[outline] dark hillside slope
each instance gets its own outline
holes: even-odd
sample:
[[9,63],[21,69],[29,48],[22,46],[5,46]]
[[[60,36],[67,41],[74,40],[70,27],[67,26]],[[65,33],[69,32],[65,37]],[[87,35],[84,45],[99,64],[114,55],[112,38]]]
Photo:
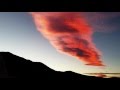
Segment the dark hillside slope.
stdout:
[[42,80],[64,80],[62,81],[67,80],[111,80],[115,79],[116,80],[120,80],[120,79],[116,78],[110,78],[108,79],[95,77],[91,76],[87,76],[79,74],[69,71],[63,72],[55,71],[51,69],[45,65],[41,63],[37,62],[33,62],[12,54],[8,52],[0,52],[0,78],[34,78],[34,79],[36,78]]

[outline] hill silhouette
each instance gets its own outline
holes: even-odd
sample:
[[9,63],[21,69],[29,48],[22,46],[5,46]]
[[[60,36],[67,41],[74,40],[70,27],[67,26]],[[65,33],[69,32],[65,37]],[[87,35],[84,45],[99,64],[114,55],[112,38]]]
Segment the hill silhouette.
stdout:
[[70,71],[62,72],[53,70],[47,66],[41,63],[37,62],[33,62],[29,60],[27,60],[23,58],[12,54],[13,53],[5,52],[0,52],[0,78],[36,78],[42,80],[104,80],[119,79],[117,78],[110,78],[108,79],[95,77],[93,76],[87,76],[75,73]]

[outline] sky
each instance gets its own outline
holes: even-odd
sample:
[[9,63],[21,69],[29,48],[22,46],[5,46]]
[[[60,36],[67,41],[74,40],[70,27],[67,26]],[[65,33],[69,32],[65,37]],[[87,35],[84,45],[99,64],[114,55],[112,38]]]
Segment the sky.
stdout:
[[[0,12],[0,51],[7,51],[35,62],[41,62],[45,64],[51,68],[58,71],[67,71],[69,70],[78,73],[120,73],[120,47],[119,49],[120,44],[119,40],[120,36],[120,24],[119,26],[120,20],[120,13],[118,12],[88,12],[66,13],[62,13],[61,15],[61,12],[57,13],[43,12],[45,13],[33,13],[31,14],[27,12]],[[58,42],[62,38],[58,39],[58,35],[63,38],[64,42],[65,42],[70,46],[65,49],[62,48],[67,46],[65,44]],[[80,40],[80,45],[78,46],[76,41],[74,42],[75,35],[76,35],[78,39],[79,35],[81,37],[77,40]],[[63,30],[64,29],[71,30],[71,31],[75,29],[78,34],[74,34],[74,31],[69,33],[65,30]],[[83,52],[76,54],[78,50],[83,50]],[[76,45],[74,47],[68,42],[71,42]],[[67,20],[66,21],[65,25],[63,24],[63,20]],[[83,40],[87,42],[88,46],[84,42],[83,44]],[[68,35],[66,39],[64,39],[64,38],[67,34]],[[70,50],[72,46],[72,51],[68,50],[69,47]],[[64,26],[68,25],[70,27],[64,27]],[[83,32],[82,29],[85,31],[85,30],[88,32]],[[88,57],[84,57],[88,55],[91,55]],[[50,35],[46,36],[46,34],[47,33]],[[85,63],[89,64],[91,65],[86,65]],[[41,25],[41,26],[39,29],[39,25]],[[85,33],[83,34],[81,36],[81,33]],[[93,56],[95,56],[94,59],[93,58],[92,60]],[[44,29],[48,29],[48,31],[46,30]],[[56,41],[52,40],[55,39]]]

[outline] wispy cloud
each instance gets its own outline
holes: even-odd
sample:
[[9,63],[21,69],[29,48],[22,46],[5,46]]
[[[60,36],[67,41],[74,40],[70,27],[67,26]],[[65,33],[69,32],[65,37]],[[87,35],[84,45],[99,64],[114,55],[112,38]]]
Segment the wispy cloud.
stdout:
[[101,32],[113,32],[111,31],[119,30],[120,26],[118,22],[120,22],[120,12],[84,12],[80,13],[83,14],[83,15],[91,25],[93,27],[94,31]]
[[103,77],[101,78],[106,78],[109,77],[107,78],[116,77],[120,78],[120,73],[84,73],[84,74],[92,76]]

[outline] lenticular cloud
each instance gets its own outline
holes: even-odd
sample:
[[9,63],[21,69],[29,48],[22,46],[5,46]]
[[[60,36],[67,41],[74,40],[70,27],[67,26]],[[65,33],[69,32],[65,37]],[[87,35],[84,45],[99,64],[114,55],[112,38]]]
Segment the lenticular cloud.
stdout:
[[100,59],[100,53],[96,48],[92,40],[92,36],[94,32],[93,31],[91,27],[87,22],[80,14],[81,13],[75,12],[33,12],[29,13],[31,14],[35,22],[36,26],[38,30],[52,45],[56,50],[62,53],[75,57],[79,60],[83,62],[87,65],[98,66],[103,66],[103,64],[101,60]]

